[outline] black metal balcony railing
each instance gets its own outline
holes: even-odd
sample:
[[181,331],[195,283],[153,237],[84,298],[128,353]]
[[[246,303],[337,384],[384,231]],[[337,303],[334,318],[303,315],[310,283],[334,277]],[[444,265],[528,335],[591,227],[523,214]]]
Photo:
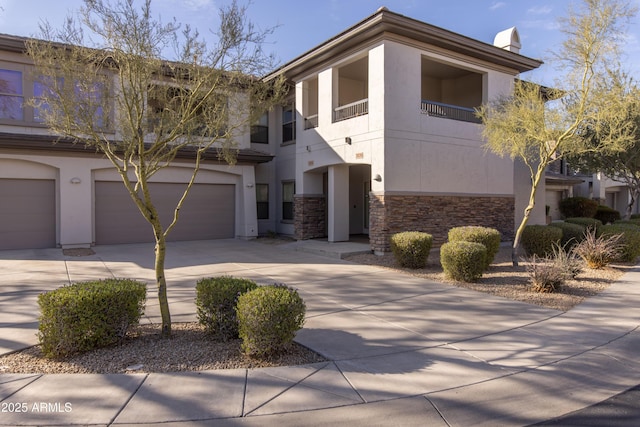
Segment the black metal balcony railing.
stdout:
[[311,115],[305,118],[304,121],[304,128],[305,130],[314,128],[318,127],[318,116],[316,113],[315,115]]
[[421,103],[421,112],[429,116],[474,123],[481,123],[481,121],[475,114],[475,110],[471,108],[451,105],[427,100],[423,100]]
[[367,99],[357,101],[335,108],[334,113],[334,122],[336,122],[348,119],[359,116],[368,114],[368,99]]

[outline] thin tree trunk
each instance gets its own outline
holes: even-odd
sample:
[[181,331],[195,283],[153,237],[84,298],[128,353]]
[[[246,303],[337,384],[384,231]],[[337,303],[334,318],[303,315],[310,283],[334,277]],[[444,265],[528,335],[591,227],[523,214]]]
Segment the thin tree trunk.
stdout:
[[167,338],[171,336],[171,318],[167,296],[167,286],[165,274],[166,241],[164,234],[160,233],[161,234],[156,233],[155,258],[155,271],[159,304],[162,323],[161,335],[163,338]]
[[633,208],[637,199],[638,195],[639,192],[635,190],[630,190],[630,194],[631,198],[627,207],[626,213],[625,215],[625,219],[628,220],[630,219],[633,212]]
[[544,168],[538,167],[532,183],[530,195],[528,204],[524,211],[524,216],[516,232],[513,243],[512,252],[512,261],[513,267],[518,267],[519,248],[523,232],[528,222],[531,212],[535,206],[535,200],[537,189],[544,172]]

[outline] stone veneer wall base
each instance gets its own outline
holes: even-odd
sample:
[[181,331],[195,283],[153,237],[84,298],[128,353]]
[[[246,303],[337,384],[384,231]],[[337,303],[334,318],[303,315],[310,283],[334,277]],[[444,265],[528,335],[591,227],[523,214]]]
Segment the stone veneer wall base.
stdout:
[[372,193],[370,199],[370,241],[373,252],[379,255],[390,251],[390,238],[393,234],[404,231],[421,231],[433,235],[435,247],[439,246],[447,241],[448,230],[454,227],[473,225],[495,228],[502,234],[502,240],[512,240],[514,235],[515,198],[511,196],[451,195],[379,195]]
[[294,195],[294,218],[295,238],[299,240],[304,240],[322,237],[326,237],[326,197],[323,195]]

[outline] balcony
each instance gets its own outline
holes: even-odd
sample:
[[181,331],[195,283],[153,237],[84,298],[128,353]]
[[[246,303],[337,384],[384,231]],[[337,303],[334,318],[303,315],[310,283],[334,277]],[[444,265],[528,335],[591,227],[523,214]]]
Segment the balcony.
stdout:
[[304,118],[304,129],[306,130],[318,127],[318,116],[319,115],[315,114]]
[[479,124],[481,121],[475,114],[475,110],[471,108],[451,105],[427,100],[423,100],[421,103],[421,113],[429,116],[442,118]]
[[368,99],[365,99],[357,101],[335,108],[334,110],[333,119],[334,123],[335,122],[346,120],[351,118],[368,114]]

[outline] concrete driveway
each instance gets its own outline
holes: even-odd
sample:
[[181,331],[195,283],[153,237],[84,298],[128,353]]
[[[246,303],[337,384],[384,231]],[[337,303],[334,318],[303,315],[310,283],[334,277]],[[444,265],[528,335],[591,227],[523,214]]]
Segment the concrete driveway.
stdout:
[[[164,425],[331,425],[346,423],[354,425],[526,425],[548,420],[597,403],[640,383],[640,331],[640,271],[634,269],[606,291],[566,313],[486,295],[389,271],[294,250],[296,245],[273,245],[233,240],[170,243],[166,266],[173,321],[195,321],[195,283],[198,278],[222,274],[252,278],[260,284],[283,283],[298,288],[307,305],[307,321],[295,340],[330,358],[331,362],[293,367],[163,374],[89,375],[32,375],[0,374],[0,404],[27,402],[27,413],[0,412],[0,425],[134,425],[160,423]],[[150,244],[95,247],[95,256],[67,257],[59,250],[0,251],[0,354],[37,343],[37,295],[66,283],[108,277],[128,277],[153,283],[153,248]],[[33,403],[71,403],[72,411],[34,411]],[[145,321],[159,321],[157,302],[150,287]]]

